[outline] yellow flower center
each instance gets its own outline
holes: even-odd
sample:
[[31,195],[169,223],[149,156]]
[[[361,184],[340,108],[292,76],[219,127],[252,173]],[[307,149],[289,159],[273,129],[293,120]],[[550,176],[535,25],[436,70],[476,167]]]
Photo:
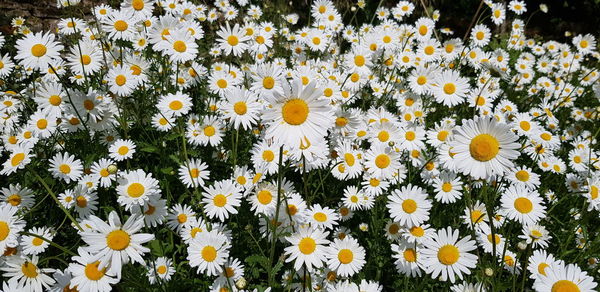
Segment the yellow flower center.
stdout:
[[4,241],[8,236],[10,232],[10,228],[7,223],[7,222],[4,221],[0,221],[0,241]]
[[[81,208],[85,208],[87,205],[87,199],[83,196],[78,196],[75,201],[76,201],[76,205]],[[69,197],[65,200],[68,202],[69,202]]]
[[456,91],[456,86],[452,83],[447,83],[443,86],[443,90],[445,94],[450,95],[455,93]]
[[10,196],[9,196],[6,201],[13,206],[17,206],[21,204],[22,199],[21,198],[18,194],[14,194]]
[[123,155],[125,155],[129,152],[129,148],[126,146],[120,146],[118,150],[118,154]]
[[528,172],[524,170],[519,170],[521,171],[516,172],[515,176],[519,181],[526,182],[528,181],[530,176]]
[[379,154],[375,159],[375,164],[378,168],[383,169],[389,166],[391,162],[391,160],[389,156],[385,154]]
[[419,76],[416,81],[418,85],[423,85],[427,82],[427,78],[424,76]]
[[481,211],[477,210],[473,210],[472,212],[471,210],[471,221],[476,224],[479,223],[481,223],[484,219],[484,215]]
[[354,61],[355,65],[360,67],[364,66],[366,61],[364,56],[360,55],[358,55],[354,57]]
[[407,199],[403,201],[402,206],[403,211],[409,214],[410,214],[414,213],[417,209],[417,202],[411,199]]
[[178,52],[181,53],[185,52],[187,50],[187,46],[185,42],[183,41],[178,40],[173,43],[173,49]]
[[495,158],[499,151],[499,144],[498,140],[494,137],[488,134],[479,134],[471,140],[469,147],[470,153],[473,158],[478,161],[485,162]]
[[145,187],[140,183],[136,183],[138,182],[130,184],[127,189],[127,194],[131,197],[137,198],[143,195],[145,191]]
[[412,141],[416,138],[416,134],[412,131],[407,131],[405,134],[405,136],[406,140],[411,141]]
[[93,110],[95,107],[94,102],[88,99],[86,99],[83,103],[85,109],[89,111]]
[[120,229],[112,231],[107,235],[106,239],[106,243],[108,247],[114,250],[120,251],[125,249],[129,246],[131,238],[130,237],[128,233]]
[[228,86],[228,82],[224,79],[219,79],[217,82],[217,86],[222,89],[226,88]]
[[341,249],[338,253],[338,260],[343,264],[348,264],[352,262],[353,258],[353,252],[349,249]]
[[203,131],[206,136],[210,137],[215,135],[216,131],[214,127],[210,125],[208,126],[206,126]]
[[546,133],[542,133],[540,136],[543,140],[548,141],[550,141],[552,137],[550,134]]
[[213,246],[208,245],[204,247],[201,252],[202,258],[207,262],[212,262],[216,259],[217,255],[217,251],[216,250]]
[[116,20],[118,21],[114,22],[114,27],[116,30],[121,32],[127,30],[128,28],[128,23],[122,20]]
[[46,119],[41,119],[36,122],[36,125],[39,129],[43,129],[42,130],[47,128],[48,123]]
[[487,240],[491,243],[493,243],[495,240],[495,244],[498,245],[501,241],[501,239],[499,235],[498,234],[494,234],[494,238],[492,238],[492,234],[488,234],[487,236]]
[[407,262],[416,262],[417,258],[417,255],[415,250],[411,248],[407,248],[409,249],[404,250],[403,254],[404,258]]
[[70,166],[66,164],[63,164],[59,166],[59,171],[64,174],[68,174],[72,171],[71,170]]
[[36,278],[38,275],[37,269],[36,265],[30,262],[25,262],[22,266],[21,270],[24,275],[29,278]]
[[32,243],[34,246],[38,246],[42,245],[44,241],[38,237],[34,237],[32,241]]
[[213,198],[213,202],[215,206],[220,207],[222,207],[226,205],[227,201],[227,197],[222,194],[218,194]]
[[118,86],[122,86],[126,83],[127,79],[124,75],[120,74],[115,77],[115,82]]
[[426,46],[424,49],[425,54],[428,55],[432,55],[434,52],[434,47],[432,46]]
[[426,35],[428,32],[428,27],[425,25],[421,25],[419,28],[419,34],[422,36]]
[[282,110],[282,115],[285,122],[291,125],[300,125],[304,123],[308,117],[309,112],[309,108],[307,104],[304,100],[297,98],[288,101],[283,105]]
[[137,11],[142,10],[144,7],[144,1],[142,0],[133,0],[132,3],[132,7]]
[[318,212],[313,215],[313,217],[314,219],[319,222],[323,222],[327,221],[327,215],[322,212]]
[[273,77],[268,76],[264,78],[262,84],[263,82],[263,87],[267,89],[272,89],[274,87],[275,83],[275,81]]
[[169,107],[172,110],[179,110],[183,107],[183,103],[182,102],[178,100],[173,100],[175,101],[170,102]]
[[306,255],[312,254],[315,251],[316,247],[316,243],[314,239],[309,237],[304,237],[306,238],[301,239],[298,246],[301,253],[305,254]]
[[546,263],[540,263],[538,266],[538,273],[542,274],[542,275],[546,276],[545,269],[550,266]]
[[449,192],[451,191],[453,186],[452,185],[452,184],[448,182],[444,182],[442,186],[442,190],[445,192]]
[[439,132],[438,131],[437,138],[440,141],[445,141],[447,138],[449,134],[449,132],[445,130],[443,130]]
[[521,129],[525,131],[529,131],[531,128],[531,124],[527,121],[521,121],[519,124]]
[[239,40],[237,36],[231,35],[227,38],[227,43],[231,46],[236,46],[239,42]]
[[476,34],[476,39],[479,40],[483,40],[485,36],[484,32],[480,31],[479,30]]
[[81,58],[81,63],[84,65],[89,65],[91,62],[91,57],[88,55],[82,55]]
[[106,270],[106,267],[101,270],[98,269],[100,263],[101,262],[97,261],[96,262],[87,264],[84,269],[86,277],[89,279],[93,281],[97,281],[101,279],[104,275]]
[[458,249],[456,246],[449,244],[442,246],[438,251],[437,255],[438,259],[442,264],[447,265],[451,265],[457,262],[459,258],[460,254]]
[[265,162],[270,162],[274,160],[274,155],[273,151],[269,150],[265,150],[262,155],[263,160],[267,161]]
[[266,190],[262,190],[258,192],[257,197],[258,201],[262,204],[265,205],[269,204],[272,200],[273,197],[270,191]]
[[185,223],[186,221],[187,223],[187,215],[182,213],[177,216],[177,221],[181,224]]
[[599,188],[597,186],[593,185],[590,188],[590,195],[592,200],[596,200],[594,199],[598,198],[599,192]]
[[167,270],[166,266],[162,265],[157,268],[157,273],[161,274],[165,274]]
[[527,198],[523,197],[518,197],[514,202],[514,206],[517,211],[523,214],[526,214],[531,212],[533,208],[533,205],[531,201]]
[[62,98],[60,96],[56,95],[51,95],[48,100],[51,105],[55,106],[59,106],[61,104],[62,100]]
[[36,44],[32,46],[31,50],[31,54],[36,57],[41,57],[45,55],[47,51],[47,47],[45,45],[41,44]]
[[385,142],[389,140],[390,136],[388,132],[384,130],[384,131],[379,132],[378,137],[378,138],[381,142]]

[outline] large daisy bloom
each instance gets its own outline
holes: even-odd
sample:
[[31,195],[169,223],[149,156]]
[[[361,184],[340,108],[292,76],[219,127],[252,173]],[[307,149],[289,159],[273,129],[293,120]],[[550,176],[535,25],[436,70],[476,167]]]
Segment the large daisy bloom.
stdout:
[[329,242],[326,237],[329,233],[318,229],[314,229],[310,227],[300,227],[297,232],[285,238],[287,241],[291,243],[291,246],[285,248],[286,262],[294,261],[294,269],[299,272],[303,265],[305,265],[308,271],[312,272],[313,268],[319,268],[323,266],[323,262],[326,251],[325,245]]
[[263,120],[267,121],[268,127],[266,131],[266,137],[278,140],[282,143],[287,143],[291,146],[305,145],[310,145],[311,141],[322,140],[329,128],[333,126],[334,118],[332,109],[329,105],[329,101],[322,99],[323,91],[317,88],[316,82],[311,82],[307,86],[303,86],[301,80],[295,80],[291,85],[286,83],[283,84],[284,91],[283,95],[274,92],[272,97],[267,97],[266,99],[270,105],[268,110],[263,114]]
[[513,166],[512,160],[516,159],[519,155],[517,149],[521,146],[516,142],[518,138],[511,130],[511,126],[498,122],[490,117],[479,117],[475,119],[463,121],[463,125],[455,130],[454,139],[451,143],[452,150],[457,168],[465,175],[469,175],[477,179],[490,177],[492,175],[501,175],[509,171]]
[[19,209],[11,204],[5,204],[2,206],[0,206],[0,250],[4,251],[7,246],[14,247],[18,245],[18,239],[19,233],[25,228],[26,222],[20,218],[15,215]]
[[432,205],[431,201],[427,199],[427,195],[421,187],[409,185],[406,186],[399,190],[394,190],[389,197],[389,202],[387,206],[392,218],[396,222],[408,227],[417,226],[429,219],[429,210],[431,209]]
[[221,267],[226,261],[229,256],[230,243],[224,234],[216,230],[211,231],[206,233],[193,239],[187,249],[189,264],[192,267],[197,267],[197,271],[205,274],[209,276],[218,276],[222,269]]
[[447,226],[447,229],[440,229],[437,233],[433,234],[432,238],[426,241],[422,250],[423,260],[423,265],[426,271],[433,278],[438,278],[439,275],[442,281],[447,281],[449,278],[452,283],[456,282],[456,277],[463,280],[463,274],[470,274],[470,269],[475,268],[477,261],[477,256],[468,252],[477,249],[475,241],[470,240],[470,236],[458,240],[459,236],[459,231]]
[[545,207],[542,205],[543,201],[537,191],[528,189],[528,188],[521,186],[511,186],[506,189],[501,198],[502,211],[508,219],[514,220],[524,225],[530,225],[535,224],[545,217]]
[[118,283],[119,279],[116,278],[114,273],[112,273],[105,268],[100,268],[100,262],[93,259],[93,255],[87,252],[81,247],[78,250],[78,256],[73,257],[73,263],[70,263],[68,269],[72,275],[69,288],[65,289],[64,291],[71,291],[75,290],[80,291],[92,291],[107,292],[112,290],[111,285]]
[[534,285],[534,289],[537,291],[553,291],[568,292],[572,291],[577,292],[591,292],[596,290],[594,289],[597,285],[593,278],[583,271],[577,266],[573,264],[566,265],[560,261],[554,267],[546,268],[544,273],[540,274]]
[[139,216],[133,215],[129,217],[125,224],[121,224],[121,221],[116,212],[112,211],[108,217],[108,223],[93,215],[90,216],[89,221],[93,229],[81,233],[82,238],[88,245],[83,249],[95,255],[92,260],[101,262],[97,268],[102,269],[109,266],[108,271],[115,274],[120,278],[122,265],[128,263],[130,258],[134,261],[142,264],[146,264],[142,256],[151,250],[141,245],[154,239],[154,234],[138,233],[144,225],[144,218]]
[[344,277],[353,275],[360,271],[366,262],[365,259],[365,249],[360,245],[356,239],[347,236],[341,240],[336,238],[330,244],[327,250],[326,254],[328,267],[333,270],[336,270],[338,275]]
[[19,48],[16,57],[24,67],[35,69],[46,70],[51,62],[60,59],[60,51],[64,48],[61,44],[55,41],[55,35],[48,32],[45,33],[39,32],[30,34],[24,38],[17,41],[16,47]]

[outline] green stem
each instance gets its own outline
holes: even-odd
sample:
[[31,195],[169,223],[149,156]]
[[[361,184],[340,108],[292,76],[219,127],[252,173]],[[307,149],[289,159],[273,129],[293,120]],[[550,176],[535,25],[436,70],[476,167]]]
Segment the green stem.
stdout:
[[83,229],[75,219],[68,211],[60,202],[54,193],[42,178],[32,169],[30,169],[30,170],[36,178],[44,187],[57,204],[65,214],[74,224],[79,230],[79,231],[83,232],[84,230]]

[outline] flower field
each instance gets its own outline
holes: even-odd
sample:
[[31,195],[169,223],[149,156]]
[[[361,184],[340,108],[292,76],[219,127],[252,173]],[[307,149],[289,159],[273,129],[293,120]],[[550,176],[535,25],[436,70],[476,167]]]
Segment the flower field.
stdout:
[[547,5],[534,6],[518,0],[500,1],[484,0],[476,13],[464,37],[439,23],[448,16],[421,1],[360,1],[344,5],[328,0],[310,0],[310,11],[247,0],[190,1],[180,0],[130,0],[83,9],[79,0],[57,0],[63,14],[53,31],[31,31],[26,18],[12,18],[12,32],[0,34],[0,265],[1,291],[344,291],[501,291],[584,292],[598,289],[600,249],[600,69],[598,44],[593,34],[574,34],[565,43],[527,34],[529,15],[548,12]]

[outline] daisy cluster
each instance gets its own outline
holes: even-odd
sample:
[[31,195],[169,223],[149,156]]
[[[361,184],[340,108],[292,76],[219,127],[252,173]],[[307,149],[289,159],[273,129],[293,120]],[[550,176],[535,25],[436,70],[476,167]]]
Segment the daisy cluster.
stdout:
[[[110,291],[113,287],[173,291],[401,291],[441,290],[464,291],[593,291],[597,288],[600,196],[599,126],[600,71],[596,38],[590,34],[575,36],[567,43],[529,38],[525,28],[528,7],[521,1],[488,1],[463,39],[438,23],[441,12],[423,7],[423,1],[400,1],[389,7],[359,1],[346,10],[338,10],[330,0],[315,0],[302,18],[288,7],[256,6],[245,0],[219,0],[209,5],[183,0],[126,0],[117,7],[101,4],[83,16],[77,0],[58,0],[66,16],[59,21],[56,32],[30,32],[25,18],[13,19],[14,34],[0,36],[0,130],[1,144],[0,265],[4,291]],[[507,34],[493,35],[502,27],[510,29]]]

